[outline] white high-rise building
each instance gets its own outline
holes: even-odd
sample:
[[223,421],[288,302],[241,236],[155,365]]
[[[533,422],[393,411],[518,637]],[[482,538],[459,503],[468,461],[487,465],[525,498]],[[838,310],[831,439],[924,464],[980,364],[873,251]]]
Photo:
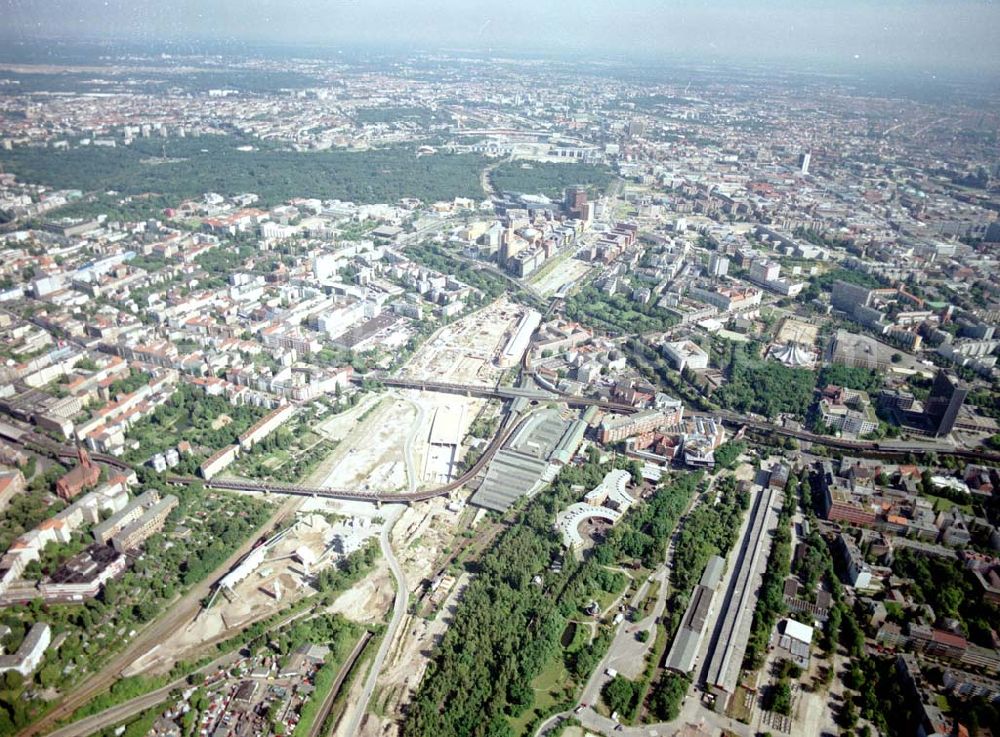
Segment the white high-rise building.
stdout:
[[717,253],[713,253],[710,258],[709,269],[710,274],[715,277],[720,277],[728,275],[729,260],[727,257]]
[[749,275],[752,280],[763,283],[770,282],[777,280],[780,274],[780,263],[766,260],[759,260],[753,262],[751,266]]
[[811,153],[807,151],[800,155],[799,160],[800,172],[802,176],[807,176],[809,173],[809,169],[811,158]]

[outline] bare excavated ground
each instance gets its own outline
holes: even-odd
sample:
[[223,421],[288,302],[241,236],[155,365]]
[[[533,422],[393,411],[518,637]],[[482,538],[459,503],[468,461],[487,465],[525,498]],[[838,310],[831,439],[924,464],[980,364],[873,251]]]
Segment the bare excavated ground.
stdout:
[[425,342],[409,362],[403,372],[403,376],[446,382],[476,384],[495,384],[502,372],[496,364],[496,360],[525,310],[509,301],[506,297],[502,297],[489,305],[441,329]]
[[[263,563],[235,586],[231,592],[219,592],[210,608],[204,609],[189,623],[171,634],[158,646],[131,664],[126,675],[142,672],[159,673],[168,671],[177,660],[194,659],[206,644],[230,636],[251,622],[266,618],[315,591],[308,581],[309,575],[294,554],[306,548],[318,559],[326,549],[331,537],[331,525],[322,515],[309,513],[301,515],[300,522],[290,532],[270,549]],[[322,565],[332,565],[334,560],[331,556]]]
[[339,444],[324,461],[330,467],[322,485],[339,488],[386,491],[401,491],[405,489],[407,479],[400,430],[411,426],[417,414],[411,403],[390,395],[382,395],[381,400],[364,413],[355,417],[353,426],[346,430]]
[[573,258],[568,258],[557,266],[546,273],[534,283],[538,292],[545,296],[553,295],[561,288],[567,284],[574,284],[578,282],[593,268],[592,264]]
[[[387,737],[398,734],[405,706],[418,686],[430,661],[430,656],[451,620],[459,597],[469,581],[469,577],[463,573],[454,583],[445,601],[435,617],[431,619],[407,614],[396,640],[392,645],[369,708],[369,713],[359,733],[361,737],[378,735]],[[444,549],[454,543],[454,536],[461,514],[447,509],[448,500],[441,498],[407,509],[394,528],[393,545],[408,582],[412,602],[417,600],[425,582],[436,573]]]

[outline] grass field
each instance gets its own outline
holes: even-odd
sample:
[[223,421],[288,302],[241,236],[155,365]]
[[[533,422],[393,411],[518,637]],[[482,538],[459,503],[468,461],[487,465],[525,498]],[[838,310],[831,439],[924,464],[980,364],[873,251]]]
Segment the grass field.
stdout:
[[596,599],[602,611],[608,607],[628,588],[631,583],[631,579],[626,578],[626,582],[625,587],[616,591],[610,592],[599,591],[596,597]]
[[532,687],[534,691],[534,704],[516,719],[511,720],[511,724],[514,734],[523,735],[529,723],[539,716],[546,715],[567,698],[566,684],[571,684],[572,680],[563,663],[562,650],[549,660],[545,667],[532,682]]
[[972,508],[970,504],[959,504],[947,498],[925,493],[921,495],[933,502],[935,512],[948,512],[953,508],[957,508],[965,513],[972,514]]

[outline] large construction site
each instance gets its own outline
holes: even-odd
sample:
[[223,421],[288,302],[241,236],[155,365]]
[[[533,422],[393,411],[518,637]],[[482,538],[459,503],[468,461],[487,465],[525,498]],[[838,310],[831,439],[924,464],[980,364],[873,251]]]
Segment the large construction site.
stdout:
[[[336,448],[322,461],[315,482],[332,487],[395,492],[445,484],[457,476],[459,465],[467,450],[465,442],[472,424],[478,419],[487,420],[498,413],[498,406],[480,398],[406,390],[395,390],[374,394],[365,394],[356,406],[327,420],[316,428],[317,432],[336,443]],[[402,376],[443,382],[495,385],[503,373],[498,360],[523,320],[525,310],[502,298],[479,311],[440,329],[413,355]]]
[[[347,503],[322,499],[306,499],[302,504],[292,525],[269,539],[260,541],[244,558],[216,583],[208,600],[192,621],[136,660],[125,670],[124,675],[167,672],[178,659],[194,658],[208,645],[233,635],[248,624],[268,617],[304,597],[317,592],[312,583],[316,573],[361,547],[381,531],[381,521],[372,505],[357,505],[357,509],[344,509]],[[358,611],[346,615],[363,621]],[[381,616],[381,610],[373,613],[372,620]]]
[[[179,659],[196,657],[208,645],[226,638],[252,622],[264,619],[315,592],[312,583],[315,573],[380,534],[386,518],[395,518],[389,541],[402,570],[407,596],[417,600],[429,580],[436,580],[432,604],[442,615],[432,619],[408,614],[390,645],[369,710],[354,734],[384,734],[390,723],[374,714],[392,714],[418,684],[428,662],[428,654],[447,626],[448,616],[466,582],[465,576],[442,576],[441,570],[463,530],[473,528],[486,512],[465,506],[470,492],[462,488],[450,496],[432,499],[422,504],[386,510],[367,502],[309,498],[299,501],[294,524],[273,538],[262,541],[218,582],[209,601],[197,617],[133,663],[127,673],[164,673]],[[361,393],[357,405],[324,419],[313,431],[333,443],[333,449],[310,474],[308,483],[340,488],[401,492],[446,484],[461,474],[463,460],[471,447],[480,447],[491,438],[469,434],[474,423],[494,429],[502,408],[496,400],[403,389]],[[527,310],[502,299],[440,330],[411,358],[404,375],[436,381],[495,385],[502,377],[501,359],[534,323]],[[563,447],[578,444],[584,426],[554,410],[532,412],[506,451],[538,456],[541,464],[568,459]],[[387,561],[380,557],[373,571],[342,593],[329,609],[364,624],[383,623],[393,608],[396,584]],[[363,677],[353,680],[347,702],[362,701]],[[347,729],[352,720],[345,717],[339,728]]]
[[[435,617],[421,616],[418,608],[407,612],[401,623],[397,637],[391,643],[366,715],[355,734],[347,731],[348,719],[344,719],[335,733],[336,737],[372,737],[397,734],[399,710],[417,687],[430,661],[430,654],[447,627],[457,601],[468,582],[468,573],[457,576],[440,575],[443,562],[449,556],[445,551],[456,545],[462,530],[467,528],[476,517],[472,509],[443,498],[436,499],[406,508],[396,522],[392,535],[392,546],[403,572],[411,605],[420,606],[422,592],[429,586],[434,590],[438,603]],[[355,702],[363,690],[359,678],[348,697],[349,704]]]
[[443,382],[490,385],[496,384],[502,373],[499,363],[501,354],[527,310],[504,296],[480,310],[441,328],[429,338],[408,363],[400,376],[407,378],[428,379]]

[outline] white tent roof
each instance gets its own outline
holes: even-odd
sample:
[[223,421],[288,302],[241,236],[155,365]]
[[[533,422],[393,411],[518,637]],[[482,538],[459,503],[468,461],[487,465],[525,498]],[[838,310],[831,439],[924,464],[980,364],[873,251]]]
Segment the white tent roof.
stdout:
[[791,638],[806,643],[811,643],[813,636],[813,628],[792,619],[787,619],[785,626],[785,634]]

